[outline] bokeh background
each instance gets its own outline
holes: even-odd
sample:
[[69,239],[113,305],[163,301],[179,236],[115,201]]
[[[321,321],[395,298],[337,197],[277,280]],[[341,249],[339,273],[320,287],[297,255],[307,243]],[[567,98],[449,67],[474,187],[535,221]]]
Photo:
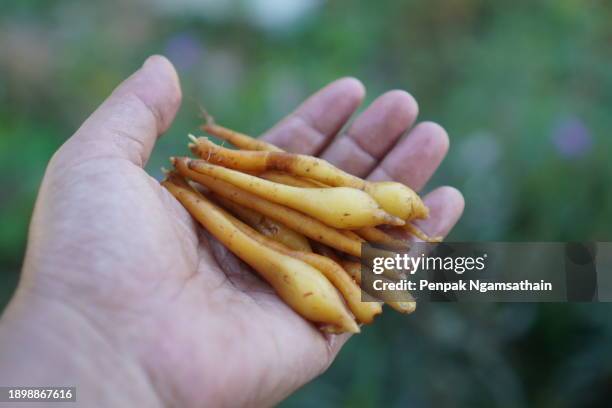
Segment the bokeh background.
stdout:
[[[387,89],[408,89],[420,103],[421,119],[441,122],[450,134],[452,150],[430,187],[443,183],[459,187],[467,201],[465,215],[450,238],[458,240],[612,240],[612,138],[612,3],[602,0],[498,1],[464,0],[396,1],[250,0],[166,0],[140,1],[14,0],[0,4],[0,309],[8,300],[18,279],[31,210],[48,158],[120,81],[137,68],[150,53],[163,53],[174,62],[182,78],[184,104],[170,132],[159,143],[148,168],[157,177],[169,154],[185,150],[186,132],[197,132],[199,105],[204,105],[224,124],[257,135],[293,109],[307,95],[342,75],[357,76],[368,88],[368,102]],[[389,312],[349,343],[328,372],[286,400],[282,406],[419,407],[457,406],[542,407],[609,406],[612,392],[612,306],[580,304],[501,305],[429,304],[408,318]]]

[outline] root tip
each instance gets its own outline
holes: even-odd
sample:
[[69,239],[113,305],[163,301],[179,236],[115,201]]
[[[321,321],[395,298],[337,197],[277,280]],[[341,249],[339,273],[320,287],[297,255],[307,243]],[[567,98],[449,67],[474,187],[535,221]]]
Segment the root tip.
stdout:
[[416,301],[389,301],[391,302],[387,302],[388,306],[389,306],[396,311],[403,314],[409,314],[413,313],[416,309],[417,305]]
[[351,319],[351,321],[350,322],[346,322],[348,323],[346,329],[347,332],[355,334],[359,334],[361,331],[360,327],[359,326],[356,322],[355,320]]
[[402,305],[403,313],[408,314],[413,313],[416,309],[417,305],[416,302],[412,301],[414,302],[402,302]]
[[206,129],[208,127],[214,126],[215,124],[214,117],[202,106],[200,106],[200,113],[205,122],[202,126],[203,129]]
[[406,224],[406,222],[400,218],[385,212],[384,213],[384,217],[383,215],[386,224],[394,226],[402,226]]

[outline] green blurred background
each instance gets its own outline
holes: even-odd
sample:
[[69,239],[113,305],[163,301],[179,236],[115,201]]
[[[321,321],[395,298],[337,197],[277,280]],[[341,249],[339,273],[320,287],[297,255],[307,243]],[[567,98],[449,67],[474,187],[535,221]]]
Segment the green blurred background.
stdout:
[[[342,75],[359,77],[368,89],[368,102],[387,89],[408,89],[420,103],[421,118],[444,124],[451,137],[451,152],[431,185],[450,184],[462,189],[467,203],[464,217],[450,238],[458,240],[611,240],[612,208],[611,120],[612,116],[612,3],[604,1],[496,1],[462,0],[397,1],[177,0],[83,2],[74,0],[22,0],[1,2],[0,15],[0,308],[8,301],[18,278],[32,205],[48,158],[122,79],[131,73],[152,53],[163,53],[175,63],[182,80],[184,102],[174,126],[159,143],[148,167],[157,177],[169,154],[185,151],[186,132],[197,132],[199,105],[204,105],[224,124],[257,135],[293,109],[307,95]],[[607,305],[527,304],[489,305],[429,304],[408,318],[390,312],[350,342],[328,372],[287,399],[283,406],[418,407],[457,406],[543,407],[608,406],[612,393],[612,307]]]

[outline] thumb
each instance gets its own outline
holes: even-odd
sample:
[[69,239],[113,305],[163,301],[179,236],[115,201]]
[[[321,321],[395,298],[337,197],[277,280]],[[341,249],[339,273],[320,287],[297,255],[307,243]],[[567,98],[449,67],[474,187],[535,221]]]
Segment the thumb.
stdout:
[[124,158],[141,167],[146,164],[156,140],[170,126],[180,105],[181,93],[178,76],[172,64],[164,57],[156,55],[148,58],[140,69],[119,85],[101,106],[85,121],[81,127],[67,142],[62,148],[63,157],[69,161],[87,159],[103,156],[108,157]]

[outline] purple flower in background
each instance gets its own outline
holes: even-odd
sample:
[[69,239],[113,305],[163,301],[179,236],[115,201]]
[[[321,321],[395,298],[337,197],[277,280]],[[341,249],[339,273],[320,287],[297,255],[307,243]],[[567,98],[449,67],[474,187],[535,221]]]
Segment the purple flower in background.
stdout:
[[552,141],[559,155],[566,159],[576,159],[584,156],[592,150],[593,146],[593,138],[590,131],[581,119],[574,117],[569,117],[560,121],[552,132]]
[[191,34],[186,32],[173,35],[167,40],[164,53],[176,66],[180,70],[185,70],[189,69],[199,62],[203,53],[203,48],[198,38]]

